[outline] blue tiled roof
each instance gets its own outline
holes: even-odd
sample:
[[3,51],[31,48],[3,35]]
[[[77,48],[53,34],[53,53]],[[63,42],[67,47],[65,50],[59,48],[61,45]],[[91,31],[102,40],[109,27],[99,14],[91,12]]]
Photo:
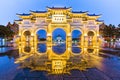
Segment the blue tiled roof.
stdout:
[[28,14],[22,13],[24,14],[18,14],[16,15],[25,16],[30,16],[32,14]]
[[104,20],[95,20],[98,22],[104,22]]
[[72,7],[48,7],[46,8],[55,9],[68,9]]
[[89,11],[82,12],[84,11],[72,11],[72,13],[87,13]]
[[18,19],[20,20],[14,20],[17,21],[22,21],[22,19]]
[[39,13],[46,13],[48,11],[32,11],[30,12]]
[[91,14],[86,14],[89,16],[99,16],[101,15]]

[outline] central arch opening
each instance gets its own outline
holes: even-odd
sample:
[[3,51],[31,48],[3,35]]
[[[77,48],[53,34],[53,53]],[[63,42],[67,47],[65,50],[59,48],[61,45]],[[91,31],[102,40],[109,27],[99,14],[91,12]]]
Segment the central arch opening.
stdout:
[[66,33],[63,29],[59,28],[55,29],[52,33],[52,49],[55,53],[60,54],[64,53],[66,50]]
[[80,47],[81,43],[81,39],[82,33],[80,30],[73,30],[72,33],[72,52],[75,53],[80,53],[81,51],[81,47],[80,49],[81,45]]
[[46,39],[47,33],[46,31],[42,29],[43,30],[39,30],[36,32],[37,38],[37,51],[40,53],[45,53],[47,49],[46,43]]

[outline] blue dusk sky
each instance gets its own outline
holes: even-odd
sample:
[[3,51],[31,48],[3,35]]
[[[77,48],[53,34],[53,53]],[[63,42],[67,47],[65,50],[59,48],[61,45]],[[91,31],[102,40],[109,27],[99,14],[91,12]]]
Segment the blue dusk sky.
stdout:
[[[66,38],[66,34],[64,30],[60,28],[58,28],[54,30],[52,34],[52,38],[55,39],[56,39],[56,38],[59,34],[62,38],[63,39],[65,40]],[[37,33],[39,38],[46,38],[46,33],[48,33],[44,30],[39,30]],[[72,38],[79,38],[82,33],[78,30],[74,30],[72,33]]]
[[120,0],[1,0],[0,3],[0,24],[2,25],[6,25],[9,21],[12,22],[15,20],[19,19],[17,15],[16,17],[16,13],[29,13],[30,10],[46,10],[46,6],[50,6],[50,7],[54,6],[61,7],[65,6],[68,7],[72,7],[73,11],[89,11],[90,14],[102,14],[101,18],[99,19],[101,20],[105,20],[103,21],[107,24],[111,24],[109,23],[116,25],[118,25],[120,22]]

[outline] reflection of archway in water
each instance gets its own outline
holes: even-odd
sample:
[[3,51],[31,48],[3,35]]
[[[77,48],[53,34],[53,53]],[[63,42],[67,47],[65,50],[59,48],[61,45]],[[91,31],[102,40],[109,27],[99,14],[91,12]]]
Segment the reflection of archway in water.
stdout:
[[76,53],[81,53],[82,51],[80,50],[83,50],[79,47],[72,47],[72,52],[78,54]]
[[92,46],[93,45],[95,33],[92,31],[90,31],[87,33],[88,37],[88,46]]
[[60,54],[64,53],[66,50],[66,42],[65,44],[66,40],[66,33],[63,29],[59,28],[55,29],[52,33],[52,42],[53,44],[52,49],[55,53]]
[[37,46],[37,51],[40,53],[45,53],[47,49],[46,43],[38,43]]
[[46,38],[47,32],[44,30],[39,30],[36,32],[37,38],[37,43],[38,41],[37,46],[37,51],[40,53],[45,53],[47,49],[46,44]]
[[30,35],[31,35],[30,31],[26,31],[22,34],[24,35],[25,41],[30,41]]
[[81,52],[80,43],[81,45],[81,40],[82,32],[79,30],[73,30],[72,33],[72,52],[75,53],[80,53]]

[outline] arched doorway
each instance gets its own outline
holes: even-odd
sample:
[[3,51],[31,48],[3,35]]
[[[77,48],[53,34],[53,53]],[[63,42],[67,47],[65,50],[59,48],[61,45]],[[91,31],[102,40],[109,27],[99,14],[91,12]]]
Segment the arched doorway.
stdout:
[[52,33],[52,49],[55,53],[60,54],[64,53],[66,50],[66,33],[63,29],[59,28],[55,29]]
[[72,33],[72,52],[75,53],[80,53],[81,51],[80,44],[81,46],[81,40],[82,32],[79,30],[73,30]]
[[29,42],[30,40],[30,35],[31,35],[30,31],[26,31],[23,33],[24,37],[24,41]]
[[37,38],[38,43],[39,42],[43,42],[46,41],[46,36],[47,32],[44,30],[39,30],[36,32]]
[[94,38],[95,35],[93,31],[90,31],[87,33],[88,37],[88,46],[93,46]]
[[47,34],[46,30],[41,29],[40,31],[39,29],[36,33],[37,37],[37,51],[40,53],[45,53],[47,49],[46,42],[46,38]]

